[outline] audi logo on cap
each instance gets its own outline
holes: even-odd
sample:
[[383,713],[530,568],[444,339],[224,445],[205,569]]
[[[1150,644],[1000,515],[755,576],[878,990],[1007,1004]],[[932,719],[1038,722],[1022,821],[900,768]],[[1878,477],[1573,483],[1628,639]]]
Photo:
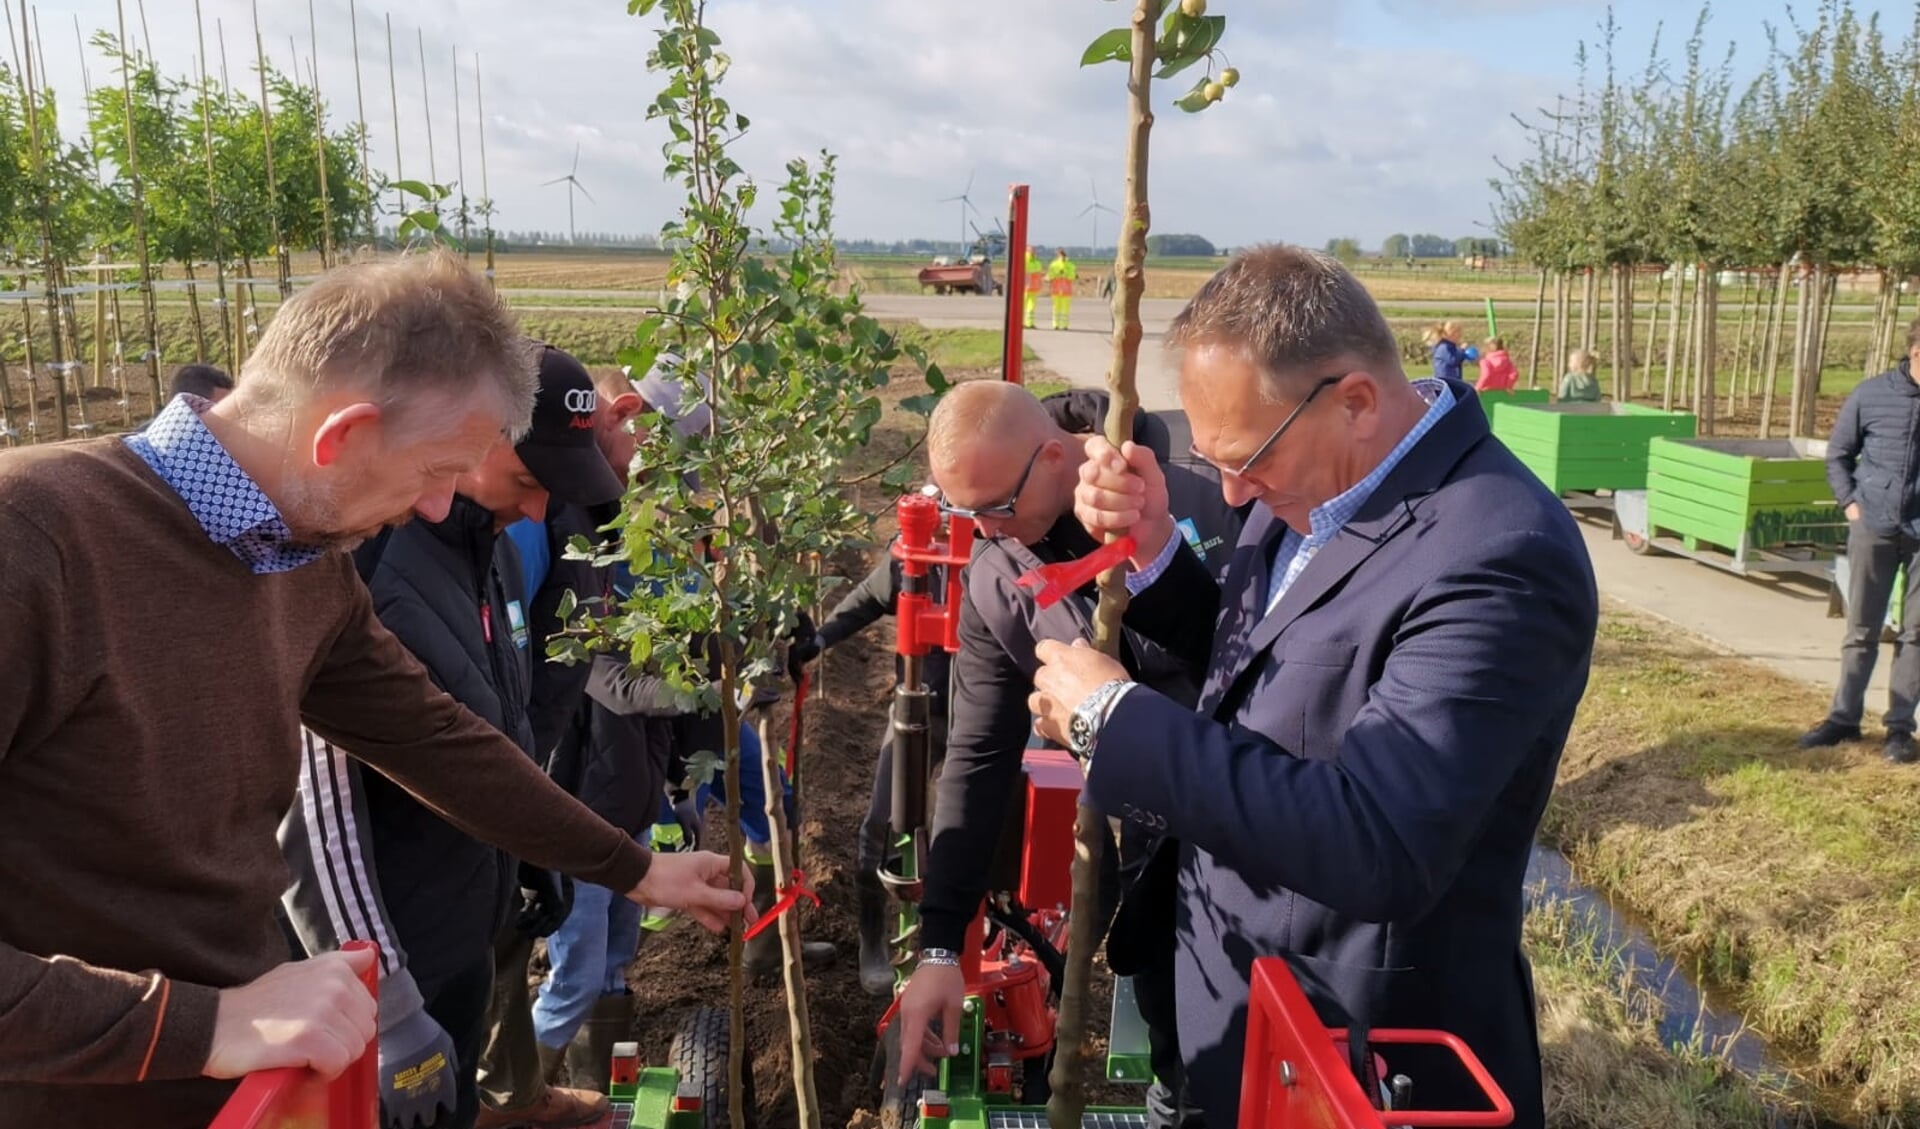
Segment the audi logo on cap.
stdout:
[[567,390],[564,395],[564,405],[569,412],[585,414],[592,414],[597,408],[597,398],[595,390],[591,388]]

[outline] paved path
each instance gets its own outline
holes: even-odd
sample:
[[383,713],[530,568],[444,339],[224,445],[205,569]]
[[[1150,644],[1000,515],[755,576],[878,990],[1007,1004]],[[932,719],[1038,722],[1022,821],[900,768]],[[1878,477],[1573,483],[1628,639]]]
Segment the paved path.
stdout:
[[[1828,617],[1825,586],[1793,579],[1745,579],[1684,558],[1661,555],[1637,556],[1611,537],[1610,527],[1594,520],[1581,521],[1601,591],[1606,597],[1668,621],[1731,653],[1761,662],[1793,678],[1830,689],[1837,671],[1844,621]],[[1104,302],[1075,302],[1073,331],[1030,330],[1028,341],[1047,368],[1076,386],[1103,387],[1111,350],[1111,321]],[[881,296],[871,300],[877,316],[918,320],[929,326],[999,327],[999,303],[986,298]],[[1182,303],[1150,300],[1142,305],[1147,334],[1142,347],[1140,376],[1143,404],[1150,408],[1177,407],[1176,364],[1160,347],[1161,334]],[[1891,651],[1884,648],[1866,701],[1869,722],[1884,709]]]

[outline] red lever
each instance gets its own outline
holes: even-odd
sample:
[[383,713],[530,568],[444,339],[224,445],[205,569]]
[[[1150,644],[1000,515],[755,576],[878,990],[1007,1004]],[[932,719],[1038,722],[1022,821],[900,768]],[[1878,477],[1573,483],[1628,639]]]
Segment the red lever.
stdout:
[[1031,570],[1019,577],[1016,583],[1025,588],[1037,588],[1036,602],[1040,608],[1047,608],[1096,578],[1106,570],[1131,559],[1137,545],[1130,534],[1105,545],[1084,557]]

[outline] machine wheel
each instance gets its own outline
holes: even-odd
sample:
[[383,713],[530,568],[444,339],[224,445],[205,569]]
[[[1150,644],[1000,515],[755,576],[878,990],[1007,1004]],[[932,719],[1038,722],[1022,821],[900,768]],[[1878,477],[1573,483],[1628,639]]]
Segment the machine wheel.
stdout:
[[[690,1083],[701,1094],[703,1125],[710,1129],[725,1129],[729,1124],[728,1066],[730,1038],[730,1014],[725,1008],[704,1007],[695,1010],[684,1019],[670,1046],[668,1064],[676,1070],[683,1085]],[[742,1090],[748,1126],[756,1122],[751,1052],[749,1048],[743,1067]]]
[[897,1022],[889,1026],[875,1049],[875,1083],[880,1091],[878,1111],[883,1129],[918,1129],[919,1103],[927,1086],[927,1080],[918,1076],[903,1086],[896,1083],[900,1062],[899,1034],[901,1025]]

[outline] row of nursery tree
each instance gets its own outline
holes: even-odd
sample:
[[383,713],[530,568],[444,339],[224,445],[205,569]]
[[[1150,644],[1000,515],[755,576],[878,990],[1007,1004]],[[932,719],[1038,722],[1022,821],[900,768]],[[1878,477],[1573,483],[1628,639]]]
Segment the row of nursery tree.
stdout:
[[[1906,347],[1897,334],[1903,281],[1920,269],[1920,185],[1905,164],[1920,147],[1920,5],[1911,28],[1896,45],[1875,18],[1861,19],[1847,0],[1825,0],[1813,14],[1767,25],[1766,54],[1750,83],[1734,82],[1735,54],[1709,49],[1709,12],[1702,8],[1677,66],[1664,58],[1657,39],[1642,70],[1623,74],[1613,54],[1616,29],[1610,12],[1597,45],[1580,44],[1577,90],[1526,122],[1533,150],[1497,180],[1496,230],[1517,256],[1541,271],[1529,365],[1537,380],[1543,339],[1553,342],[1552,366],[1573,347],[1596,351],[1617,400],[1639,394],[1696,411],[1703,433],[1712,433],[1716,417],[1750,409],[1757,395],[1762,438],[1782,422],[1787,435],[1813,435],[1823,369],[1836,358],[1873,372]],[[1840,358],[1831,347],[1835,298],[1843,293],[1873,302],[1863,350]],[[1738,313],[1723,313],[1723,286],[1736,290]],[[1791,374],[1784,406],[1774,394],[1781,372]],[[1552,324],[1542,323],[1551,288]]]

